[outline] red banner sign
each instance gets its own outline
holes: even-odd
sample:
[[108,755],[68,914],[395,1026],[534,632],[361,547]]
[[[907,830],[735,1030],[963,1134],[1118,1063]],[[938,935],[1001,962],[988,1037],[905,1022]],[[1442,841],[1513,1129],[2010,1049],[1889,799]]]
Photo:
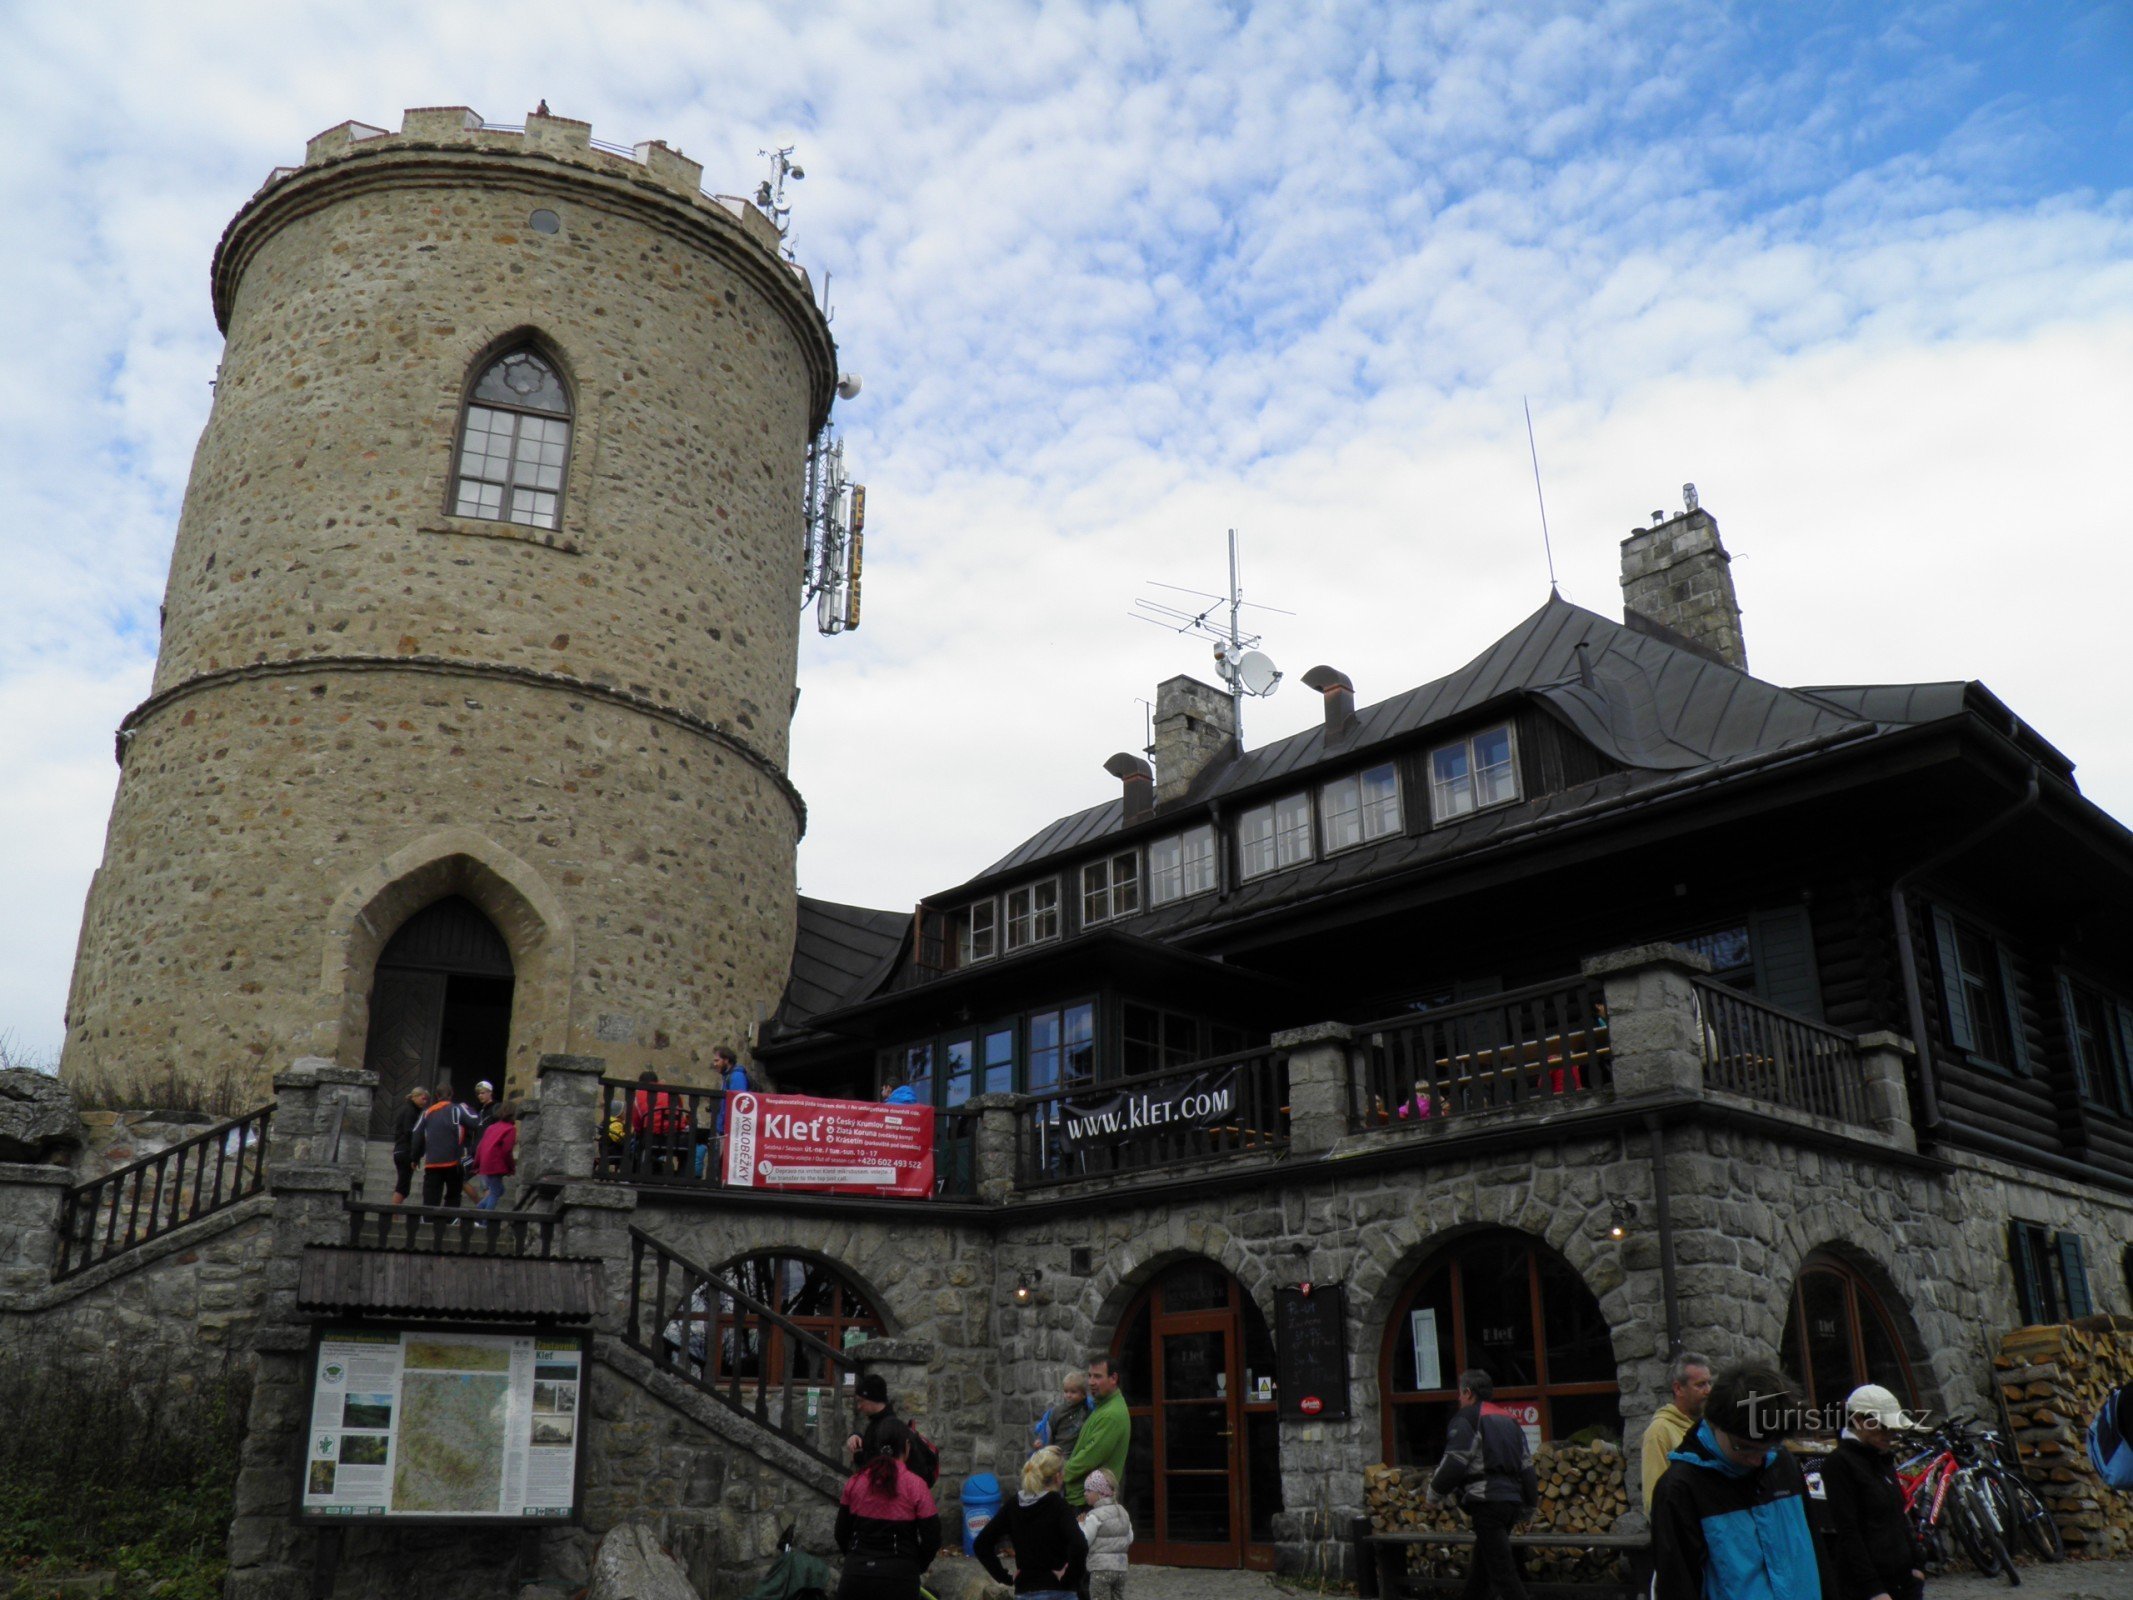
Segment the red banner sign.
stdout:
[[737,1186],[930,1198],[934,1189],[934,1112],[932,1107],[743,1092],[728,1096],[724,1182]]

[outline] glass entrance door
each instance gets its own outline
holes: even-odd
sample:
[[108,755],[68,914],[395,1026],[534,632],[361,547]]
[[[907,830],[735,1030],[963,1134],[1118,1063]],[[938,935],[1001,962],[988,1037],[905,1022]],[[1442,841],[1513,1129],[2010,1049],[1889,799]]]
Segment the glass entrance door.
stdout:
[[1114,1345],[1133,1426],[1124,1497],[1136,1525],[1133,1560],[1167,1565],[1271,1568],[1271,1518],[1281,1507],[1276,1407],[1271,1388],[1273,1355],[1262,1317],[1238,1284],[1213,1263],[1189,1262],[1160,1277],[1130,1309]]

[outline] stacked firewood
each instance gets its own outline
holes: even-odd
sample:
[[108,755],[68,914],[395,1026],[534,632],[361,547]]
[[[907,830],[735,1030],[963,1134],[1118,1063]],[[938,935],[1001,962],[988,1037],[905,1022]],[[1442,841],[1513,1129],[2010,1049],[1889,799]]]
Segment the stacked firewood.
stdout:
[[2104,1486],[2091,1466],[2085,1436],[2103,1398],[2116,1386],[2133,1380],[2133,1317],[2097,1314],[2068,1325],[2024,1327],[2006,1336],[1994,1361],[1995,1377],[2026,1473],[2053,1514],[2071,1556],[2123,1556],[2133,1549],[2133,1495]]
[[[1606,1534],[1630,1507],[1624,1454],[1617,1444],[1605,1441],[1589,1445],[1542,1444],[1534,1457],[1541,1498],[1529,1531],[1571,1534]],[[1455,1506],[1433,1504],[1427,1492],[1428,1468],[1374,1466],[1364,1469],[1366,1508],[1374,1527],[1381,1532],[1465,1530],[1471,1524]],[[1529,1578],[1566,1583],[1614,1576],[1622,1558],[1616,1554],[1529,1550],[1522,1557]],[[1441,1577],[1465,1571],[1467,1555],[1461,1550],[1411,1553],[1412,1571]]]

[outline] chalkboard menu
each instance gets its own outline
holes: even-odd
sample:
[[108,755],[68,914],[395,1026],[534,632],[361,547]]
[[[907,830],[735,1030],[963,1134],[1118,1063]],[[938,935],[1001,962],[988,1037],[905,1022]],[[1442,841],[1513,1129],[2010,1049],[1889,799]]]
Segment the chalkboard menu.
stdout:
[[1330,1420],[1346,1419],[1351,1414],[1345,1341],[1345,1297],[1343,1284],[1313,1285],[1307,1294],[1296,1286],[1276,1289],[1276,1359],[1281,1415],[1288,1417]]

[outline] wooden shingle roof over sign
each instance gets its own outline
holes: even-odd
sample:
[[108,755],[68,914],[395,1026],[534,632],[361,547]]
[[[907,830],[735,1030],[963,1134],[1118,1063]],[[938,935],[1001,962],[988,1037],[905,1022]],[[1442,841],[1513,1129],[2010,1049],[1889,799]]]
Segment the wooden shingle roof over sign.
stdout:
[[602,1263],[595,1259],[533,1258],[366,1249],[341,1246],[310,1246],[304,1251],[297,1299],[300,1310],[323,1313],[485,1319],[589,1320],[606,1301]]

